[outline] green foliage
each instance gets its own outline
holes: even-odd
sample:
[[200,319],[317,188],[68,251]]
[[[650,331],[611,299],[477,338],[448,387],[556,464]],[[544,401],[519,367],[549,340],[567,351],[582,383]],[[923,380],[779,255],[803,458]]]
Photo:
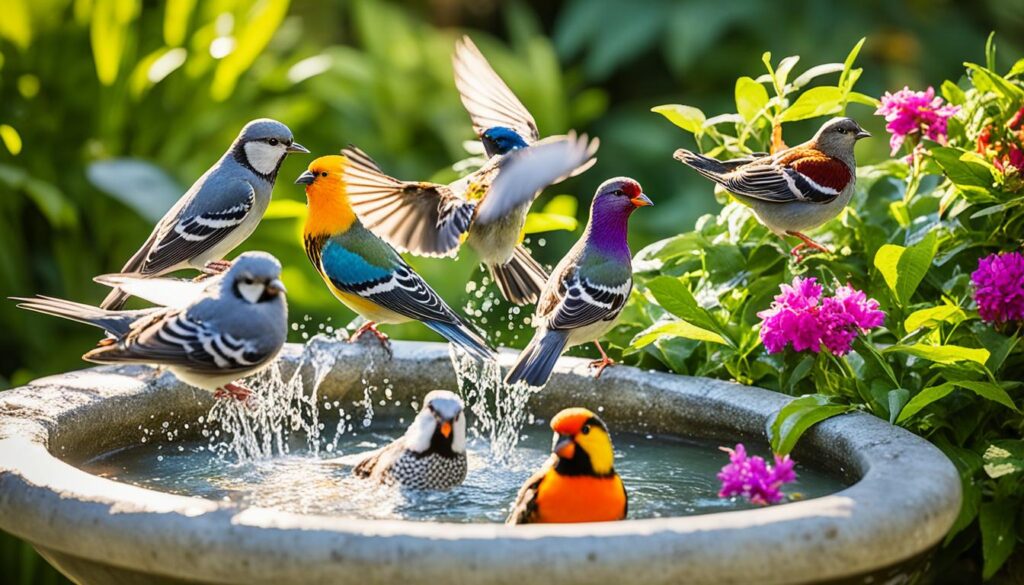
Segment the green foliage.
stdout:
[[[1003,77],[989,68],[968,63],[965,78],[943,84],[943,95],[964,109],[950,124],[947,144],[923,143],[913,151],[911,162],[887,161],[858,169],[858,190],[850,207],[821,230],[821,237],[836,253],[813,255],[799,265],[788,258],[788,245],[761,226],[745,206],[729,201],[719,214],[701,217],[694,230],[650,245],[635,255],[636,289],[613,336],[630,360],[684,374],[714,376],[767,387],[798,396],[778,413],[767,430],[774,451],[788,454],[802,434],[821,421],[855,410],[868,412],[930,439],[951,456],[963,479],[965,504],[947,544],[960,550],[980,550],[986,580],[996,574],[1024,538],[1019,516],[1024,496],[1024,450],[1020,438],[1024,425],[1024,358],[1021,323],[995,327],[981,321],[973,302],[970,275],[982,255],[1019,248],[1024,215],[1024,187],[1013,167],[994,165],[990,152],[976,149],[977,136],[986,128],[1002,128],[1024,104],[1024,91],[1018,78],[1024,64]],[[653,109],[693,136],[707,153],[725,158],[769,150],[775,133],[790,121],[842,113],[853,104],[875,105],[876,101],[853,90],[862,70],[853,67],[860,43],[843,64],[817,66],[790,82],[798,58],[790,57],[775,63],[765,54],[766,75],[740,78],[736,85],[736,113],[708,117],[689,106],[660,106]],[[887,314],[885,326],[860,337],[848,356],[793,352],[769,354],[760,343],[758,312],[768,309],[780,286],[796,276],[814,276],[824,283],[850,284],[878,300]],[[802,78],[822,80],[838,73],[838,83],[807,88]]]

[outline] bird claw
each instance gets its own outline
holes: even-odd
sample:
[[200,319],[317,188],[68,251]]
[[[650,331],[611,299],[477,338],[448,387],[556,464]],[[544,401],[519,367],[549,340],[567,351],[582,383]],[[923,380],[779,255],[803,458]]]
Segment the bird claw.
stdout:
[[355,342],[361,338],[364,334],[369,333],[374,335],[390,360],[394,356],[389,337],[384,333],[378,330],[375,323],[369,320],[361,326],[349,337],[349,342]]
[[802,241],[791,249],[790,254],[794,257],[796,264],[802,263],[804,256],[801,252],[804,248],[810,248],[825,254],[831,254],[830,250],[824,246],[816,242],[807,236],[799,232],[792,231],[788,231],[787,234],[801,239]]
[[603,372],[607,367],[616,365],[616,361],[606,356],[605,357],[591,361],[589,365],[590,368],[597,368],[594,378],[599,380]]
[[253,393],[249,388],[233,383],[229,383],[214,392],[214,399],[234,399],[242,403],[249,403]]

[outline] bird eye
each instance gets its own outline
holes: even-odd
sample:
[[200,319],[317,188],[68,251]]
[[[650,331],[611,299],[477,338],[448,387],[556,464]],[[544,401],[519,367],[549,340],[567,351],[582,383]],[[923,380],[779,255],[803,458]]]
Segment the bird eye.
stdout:
[[844,134],[848,133],[848,130],[845,128],[837,128],[837,132],[841,133],[839,134]]
[[272,138],[268,140],[268,142],[271,146],[275,146],[278,145],[279,141],[275,138]]
[[326,177],[328,176],[328,172],[324,171],[320,173],[322,177]]
[[589,434],[589,433],[591,429],[590,425],[584,425],[581,429],[581,433],[585,435]]

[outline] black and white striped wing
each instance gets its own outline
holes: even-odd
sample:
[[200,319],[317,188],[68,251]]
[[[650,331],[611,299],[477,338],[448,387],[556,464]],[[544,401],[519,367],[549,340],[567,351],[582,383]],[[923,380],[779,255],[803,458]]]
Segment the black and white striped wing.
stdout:
[[509,212],[534,200],[544,188],[586,170],[596,162],[594,155],[599,145],[598,139],[589,140],[587,136],[571,132],[567,135],[549,137],[528,147],[517,150],[502,156],[498,173],[478,210],[476,221],[485,225],[505,218]]
[[721,185],[731,192],[772,203],[783,203],[803,201],[817,203],[828,203],[838,197],[840,190],[816,182],[806,175],[790,167],[774,164],[753,164],[739,168],[725,177]]
[[190,319],[186,311],[166,311],[135,323],[131,332],[116,343],[99,347],[86,355],[85,359],[105,363],[136,362],[185,367],[191,370],[213,374],[226,374],[246,372],[258,366],[271,356],[251,342],[237,339],[229,334],[215,330],[207,324]]
[[[237,181],[212,196],[219,205],[212,204],[203,209],[190,209],[186,207],[183,214],[163,226],[148,253],[140,272],[145,275],[159,274],[201,255],[216,245],[243,223],[255,204],[255,191],[248,182]],[[196,197],[205,195],[201,191]]]
[[569,330],[584,327],[600,322],[614,319],[622,309],[632,289],[632,278],[618,285],[599,284],[579,275],[575,270],[571,275],[563,281],[559,291],[560,301],[547,316],[547,325],[549,329]]
[[332,284],[339,289],[370,300],[387,309],[403,316],[422,321],[436,321],[444,323],[454,323],[460,320],[429,285],[405,263],[401,262],[387,276],[358,283],[347,283],[330,276]]
[[453,61],[456,85],[465,108],[470,114],[475,131],[478,136],[488,129],[498,126],[509,128],[515,131],[527,141],[532,143],[539,138],[539,133],[534,119],[527,109],[490,65],[486,59],[469,37],[464,36],[456,45]]
[[402,181],[384,174],[372,159],[359,149],[351,146],[341,151],[349,160],[345,168],[346,191],[353,208],[368,229],[387,241],[400,251],[431,257],[455,256],[460,245],[462,234],[468,230],[473,217],[475,205],[456,196],[448,186],[434,183]]

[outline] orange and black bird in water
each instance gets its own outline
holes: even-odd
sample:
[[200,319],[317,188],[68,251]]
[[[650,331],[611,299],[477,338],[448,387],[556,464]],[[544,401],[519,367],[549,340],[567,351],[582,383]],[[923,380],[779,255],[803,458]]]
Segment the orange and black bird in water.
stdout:
[[598,416],[584,408],[568,408],[557,414],[551,421],[554,438],[553,453],[542,469],[528,480],[520,490],[506,524],[589,522],[623,520],[627,514],[627,495],[621,479],[614,469],[614,452],[608,428]]

